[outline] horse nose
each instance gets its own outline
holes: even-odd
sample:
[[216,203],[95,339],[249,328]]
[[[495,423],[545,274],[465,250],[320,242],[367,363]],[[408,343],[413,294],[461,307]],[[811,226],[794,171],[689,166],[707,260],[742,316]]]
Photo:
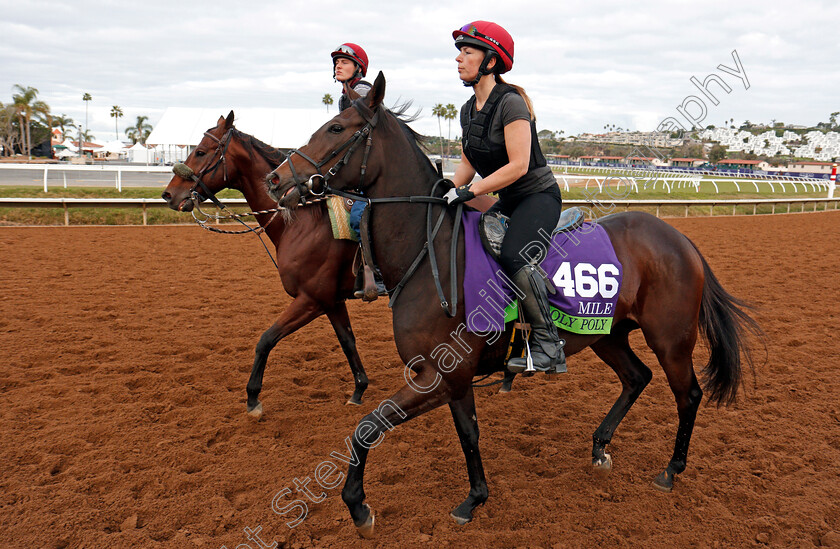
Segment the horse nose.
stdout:
[[162,191],[161,198],[164,200],[168,202],[170,202],[172,197],[171,195],[168,191],[164,191],[163,193]]

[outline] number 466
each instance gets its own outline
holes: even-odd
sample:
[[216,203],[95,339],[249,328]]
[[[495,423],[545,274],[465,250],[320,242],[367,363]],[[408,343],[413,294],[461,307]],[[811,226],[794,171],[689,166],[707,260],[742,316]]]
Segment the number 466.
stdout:
[[616,277],[619,273],[619,269],[614,264],[602,264],[596,267],[589,263],[577,263],[574,268],[574,276],[572,276],[571,262],[563,262],[555,274],[552,280],[557,287],[562,289],[564,296],[590,298],[598,294],[603,298],[613,298],[619,290],[619,283]]

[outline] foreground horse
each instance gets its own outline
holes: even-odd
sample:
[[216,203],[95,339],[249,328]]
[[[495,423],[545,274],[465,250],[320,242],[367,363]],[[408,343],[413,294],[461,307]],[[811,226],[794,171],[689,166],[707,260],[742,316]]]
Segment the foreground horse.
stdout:
[[[247,388],[247,413],[258,417],[262,412],[262,405],[258,398],[269,353],[282,339],[325,313],[333,327],[353,373],[355,389],[348,403],[359,404],[368,385],[368,379],[358,353],[346,306],[344,301],[352,296],[355,277],[352,270],[359,244],[351,241],[334,239],[324,204],[319,204],[297,210],[293,224],[283,216],[269,213],[255,216],[258,222],[275,246],[277,267],[284,287],[293,300],[277,321],[262,335],[256,347],[255,358]],[[277,204],[266,192],[264,177],[286,158],[283,154],[233,126],[234,114],[232,110],[226,118],[220,117],[216,126],[209,129],[185,163],[213,194],[225,188],[233,188],[242,192],[250,208],[259,211],[276,208]],[[191,179],[175,175],[161,196],[173,210],[190,212],[194,206],[191,192],[196,191],[201,199],[207,199],[199,184]]]
[[[612,331],[604,335],[581,335],[562,331],[567,355],[573,355],[588,346],[617,373],[624,389],[593,436],[593,466],[608,471],[612,462],[605,450],[615,430],[653,375],[630,348],[627,334],[639,328],[663,369],[676,400],[679,422],[673,454],[666,468],[654,480],[655,487],[670,492],[676,475],[685,470],[690,438],[703,392],[693,371],[692,354],[700,330],[708,342],[711,356],[704,370],[711,401],[728,404],[735,400],[741,379],[741,353],[750,354],[743,341],[744,329],[758,330],[758,326],[737,306],[741,304],[724,290],[695,246],[675,229],[649,214],[634,212],[609,216],[601,220],[624,270]],[[342,496],[361,535],[373,535],[373,513],[366,504],[363,479],[369,449],[380,442],[386,430],[443,404],[449,405],[467,462],[470,485],[469,495],[450,515],[461,524],[471,520],[473,509],[487,500],[488,492],[478,445],[479,434],[472,384],[473,376],[503,369],[510,329],[500,336],[466,332],[463,300],[452,318],[448,318],[438,301],[426,258],[393,307],[394,340],[405,364],[407,385],[360,422],[352,440],[352,455]],[[364,193],[372,199],[369,223],[373,254],[389,288],[401,280],[425,243],[426,205],[381,200],[387,197],[429,196],[438,179],[404,124],[382,106],[386,84],[381,72],[365,100],[360,100],[320,128],[300,151],[296,151],[269,176],[269,192],[290,207],[298,201],[302,178],[329,183],[333,189],[352,189],[364,182]],[[341,159],[344,166],[331,161],[322,165],[331,170],[323,176],[314,166],[354,140],[367,140],[368,150]],[[457,244],[457,272],[452,272],[447,261],[439,264],[441,281],[446,285],[452,275],[464,280],[464,239],[461,235]],[[439,257],[446,257],[452,233],[452,210],[433,245]]]

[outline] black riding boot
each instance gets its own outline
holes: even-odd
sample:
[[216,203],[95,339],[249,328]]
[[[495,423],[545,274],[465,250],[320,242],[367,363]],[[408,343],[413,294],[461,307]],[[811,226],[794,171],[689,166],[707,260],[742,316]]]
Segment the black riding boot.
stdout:
[[[560,339],[556,328],[551,319],[550,310],[545,283],[540,273],[530,264],[521,269],[514,275],[513,280],[517,287],[525,294],[525,298],[520,301],[526,320],[530,323],[531,329],[529,344],[533,367],[537,371],[552,373],[561,373],[566,371],[565,358],[563,351],[564,342]],[[519,358],[513,358],[508,361],[507,369],[514,373],[521,373],[527,371],[527,356]]]

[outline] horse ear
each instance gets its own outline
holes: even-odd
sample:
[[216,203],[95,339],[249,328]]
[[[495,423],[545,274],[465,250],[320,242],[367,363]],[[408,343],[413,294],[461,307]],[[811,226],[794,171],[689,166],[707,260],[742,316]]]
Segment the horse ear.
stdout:
[[382,103],[384,99],[386,83],[383,73],[380,70],[375,80],[373,86],[368,94],[369,106],[372,109],[379,107]]
[[232,109],[225,120],[225,129],[229,129],[233,125],[234,119],[234,112]]
[[351,88],[347,82],[343,82],[343,87],[346,95],[351,102],[362,97],[352,88]]

